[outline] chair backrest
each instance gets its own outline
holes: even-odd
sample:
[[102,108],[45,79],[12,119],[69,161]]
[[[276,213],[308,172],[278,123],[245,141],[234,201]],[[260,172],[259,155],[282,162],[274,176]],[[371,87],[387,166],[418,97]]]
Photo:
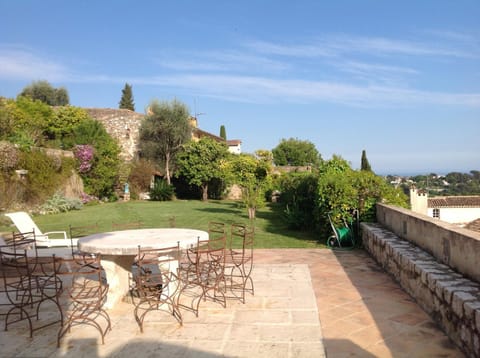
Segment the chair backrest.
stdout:
[[35,231],[36,235],[44,235],[27,212],[15,212],[13,213],[6,213],[5,216],[9,217],[17,228],[19,232],[26,232]]
[[244,224],[237,224],[235,223],[231,225],[230,249],[241,249],[244,251],[249,250],[253,250],[254,238],[254,227],[250,227]]
[[[69,289],[70,298],[76,301],[84,300],[86,297],[81,298],[88,293],[90,299],[97,299],[99,304],[104,299],[106,294],[105,290],[92,290],[93,287],[100,287],[105,284],[102,275],[101,257],[100,253],[95,255],[78,255],[72,258],[61,258],[59,267],[63,270],[67,269],[66,271],[62,271],[62,274],[71,276],[71,285]],[[107,285],[106,288],[108,290]]]
[[0,270],[4,279],[4,283],[6,283],[9,277],[17,277],[28,276],[32,273],[32,268],[29,264],[29,259],[27,255],[27,251],[25,248],[24,250],[18,249],[14,243],[10,243],[4,245],[0,247]]
[[160,292],[164,295],[171,295],[175,292],[170,283],[177,280],[175,275],[178,270],[181,251],[179,241],[177,245],[169,247],[157,249],[142,248],[138,245],[138,252],[136,264],[136,273],[134,276],[138,292],[141,298],[150,297],[155,297],[160,300],[162,298],[154,292]]
[[36,238],[35,231],[34,230],[27,232],[18,232],[20,233],[14,232],[12,234],[12,240],[11,242],[15,251],[29,250],[33,250],[34,256],[38,256],[38,252],[36,242]]

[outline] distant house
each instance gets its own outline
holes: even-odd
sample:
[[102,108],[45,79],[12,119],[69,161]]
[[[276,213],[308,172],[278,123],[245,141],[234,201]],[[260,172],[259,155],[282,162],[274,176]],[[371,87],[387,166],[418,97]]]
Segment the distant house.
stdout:
[[227,143],[229,152],[230,152],[234,154],[241,154],[242,152],[241,144],[242,144],[241,140],[227,140]]
[[415,188],[410,188],[410,196],[411,210],[431,217],[446,222],[468,228],[476,227],[477,226],[472,224],[480,218],[480,196],[442,196],[429,198],[425,190],[418,190]]
[[229,152],[236,154],[241,154],[241,140],[228,140],[226,141],[221,137],[205,131],[198,128],[198,121],[196,117],[191,117],[190,122],[192,129],[192,140],[197,141],[204,137],[208,137],[213,139],[218,142],[222,142],[227,144]]

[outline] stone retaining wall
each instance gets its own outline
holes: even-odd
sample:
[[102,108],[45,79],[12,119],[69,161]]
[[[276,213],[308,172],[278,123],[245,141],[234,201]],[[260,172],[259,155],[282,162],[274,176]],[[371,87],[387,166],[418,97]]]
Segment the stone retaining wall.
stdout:
[[407,293],[411,295],[417,302],[442,328],[451,339],[470,357],[480,357],[480,284],[466,278],[453,270],[448,266],[439,262],[430,254],[406,240],[383,228],[380,224],[362,223],[362,237],[365,248],[386,271],[391,274]]

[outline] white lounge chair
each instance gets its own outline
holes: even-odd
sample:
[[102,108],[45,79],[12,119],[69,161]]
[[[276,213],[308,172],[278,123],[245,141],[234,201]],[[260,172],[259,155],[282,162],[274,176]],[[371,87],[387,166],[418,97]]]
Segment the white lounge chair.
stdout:
[[5,213],[6,216],[10,218],[16,227],[19,232],[30,232],[34,230],[36,239],[36,243],[37,247],[62,247],[68,246],[77,245],[77,240],[70,240],[67,235],[66,231],[55,231],[43,233],[32,219],[28,213],[24,212]]

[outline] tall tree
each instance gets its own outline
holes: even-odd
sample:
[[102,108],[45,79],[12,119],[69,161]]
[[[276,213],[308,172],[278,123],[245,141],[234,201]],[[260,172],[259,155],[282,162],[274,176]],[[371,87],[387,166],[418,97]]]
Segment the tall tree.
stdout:
[[122,109],[128,109],[134,111],[135,111],[134,101],[133,96],[132,90],[132,86],[127,83],[126,83],[123,89],[122,90],[122,95],[121,99],[119,103],[119,108]]
[[155,100],[151,102],[146,116],[141,124],[139,134],[139,146],[142,156],[153,161],[159,165],[164,165],[167,183],[171,185],[171,165],[182,146],[191,139],[191,129],[189,121],[190,115],[188,109],[185,104],[175,100],[171,102],[160,102]]
[[225,140],[227,140],[226,130],[224,125],[221,125],[220,130],[220,137],[224,139]]
[[366,155],[366,151],[364,150],[362,151],[361,162],[361,170],[364,171],[368,171],[372,172],[372,170],[369,162]]
[[202,200],[205,201],[208,199],[208,190],[209,182],[213,179],[225,179],[225,169],[226,165],[225,160],[229,154],[227,146],[223,143],[219,143],[212,139],[207,137],[203,137],[197,142],[190,142],[178,156],[177,161],[178,167],[178,171],[177,175],[181,175],[185,177],[190,185],[195,185],[201,187],[202,191]]
[[321,157],[313,143],[309,141],[291,138],[289,139],[282,139],[280,143],[272,151],[274,163],[280,166],[288,165],[295,166],[301,166],[312,165],[316,167],[321,163]]
[[69,104],[69,98],[67,90],[63,87],[58,88],[54,88],[48,81],[42,80],[40,81],[35,81],[31,84],[25,87],[19,95],[19,97],[28,97],[34,100],[38,100],[42,102],[51,106],[64,106]]

